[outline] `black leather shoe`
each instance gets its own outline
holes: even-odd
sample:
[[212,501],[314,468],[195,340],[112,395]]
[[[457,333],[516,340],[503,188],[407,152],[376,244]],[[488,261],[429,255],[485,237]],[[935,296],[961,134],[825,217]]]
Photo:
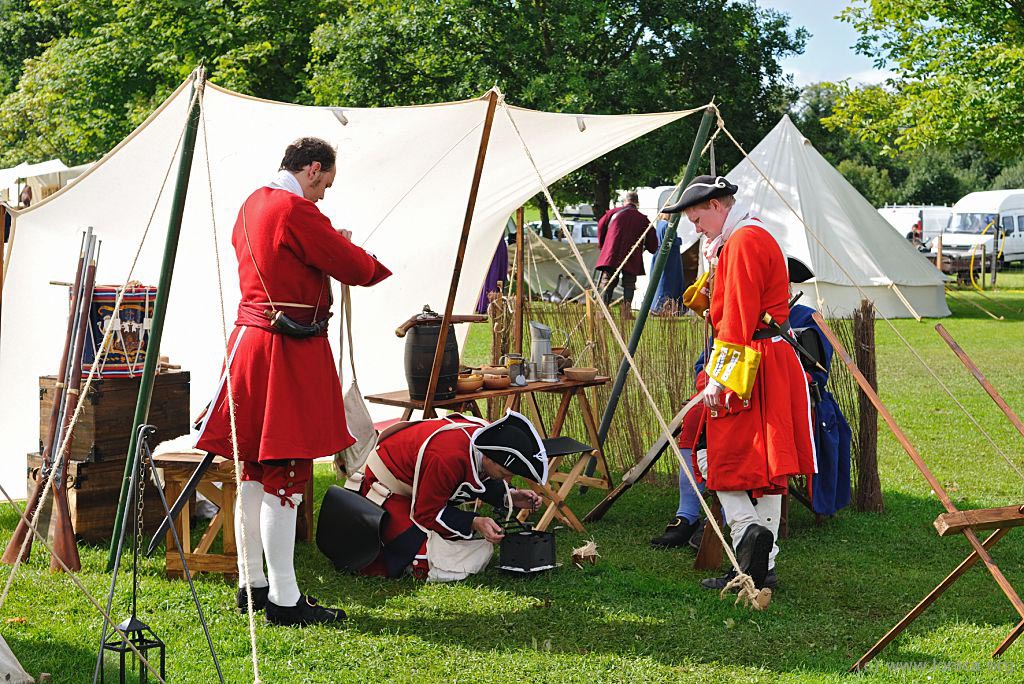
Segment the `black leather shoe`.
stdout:
[[[268,601],[269,587],[259,587],[251,589],[253,606],[254,611],[260,611],[264,609]],[[236,606],[238,611],[242,613],[247,613],[248,609],[247,605],[248,603],[247,593],[244,587],[240,587],[237,591],[236,598]]]
[[[736,576],[735,570],[731,570],[722,577],[707,578],[702,579],[700,583],[703,588],[720,591]],[[768,588],[774,591],[777,587],[777,578],[774,568],[766,574],[763,587],[758,588]],[[739,589],[733,588],[730,593],[737,593]]]
[[668,524],[664,533],[660,536],[650,540],[650,545],[655,548],[674,548],[686,546],[694,531],[698,523],[691,523],[684,517],[676,516],[673,521]]
[[304,626],[316,624],[327,624],[343,622],[348,617],[342,609],[331,609],[320,606],[314,598],[301,594],[299,600],[295,606],[279,606],[268,600],[266,603],[265,618],[269,624],[284,626]]
[[764,588],[768,569],[769,557],[775,540],[772,532],[767,528],[758,524],[753,524],[748,527],[736,548],[736,558],[740,567],[753,579],[756,589]]

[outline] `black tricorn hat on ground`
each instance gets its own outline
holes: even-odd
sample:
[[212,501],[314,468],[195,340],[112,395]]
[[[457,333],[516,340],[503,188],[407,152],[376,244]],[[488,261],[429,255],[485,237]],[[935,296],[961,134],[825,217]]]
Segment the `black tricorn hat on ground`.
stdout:
[[471,445],[484,455],[516,474],[540,484],[546,484],[548,473],[548,460],[546,451],[541,438],[532,424],[522,414],[509,410],[504,417],[476,431],[472,436]]
[[790,283],[802,283],[815,277],[812,271],[805,263],[791,256],[787,258],[787,265]]
[[678,202],[661,210],[664,213],[677,213],[685,209],[702,203],[712,199],[735,195],[739,187],[731,183],[723,176],[700,175],[694,178],[683,192]]

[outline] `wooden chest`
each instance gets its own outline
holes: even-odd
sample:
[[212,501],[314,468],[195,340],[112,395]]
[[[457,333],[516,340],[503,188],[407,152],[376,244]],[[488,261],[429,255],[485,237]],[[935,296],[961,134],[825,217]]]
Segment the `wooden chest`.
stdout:
[[[123,465],[130,443],[132,426],[141,378],[106,378],[94,380],[87,395],[83,397],[84,407],[76,427],[70,457],[71,461],[116,461]],[[189,372],[176,371],[156,374],[148,422],[156,427],[157,431],[149,440],[153,447],[161,442],[189,433],[190,427],[189,404]],[[46,438],[56,381],[56,376],[41,376],[40,381],[40,452],[42,441]]]
[[[124,458],[105,462],[91,462],[73,461],[68,464],[69,486],[68,497],[73,527],[79,540],[99,544],[108,544],[112,536],[115,515],[124,469]],[[162,505],[151,479],[147,479],[144,495],[143,519],[146,533],[151,534],[163,519]],[[29,454],[28,459],[29,493],[34,487],[33,472],[40,467],[41,459],[39,454]]]

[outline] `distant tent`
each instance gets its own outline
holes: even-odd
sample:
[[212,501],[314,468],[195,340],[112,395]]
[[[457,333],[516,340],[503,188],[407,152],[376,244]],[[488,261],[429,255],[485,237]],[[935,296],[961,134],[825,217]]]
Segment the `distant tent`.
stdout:
[[[739,186],[738,201],[747,203],[780,242],[786,254],[807,263],[817,278],[795,288],[805,291],[803,302],[834,316],[846,316],[859,306],[862,295],[854,282],[886,317],[908,317],[912,315],[901,295],[921,317],[941,317],[950,315],[944,295],[944,276],[904,238],[895,232],[884,218],[801,134],[787,115],[726,177]],[[698,239],[691,222],[682,219],[679,228],[684,250]],[[799,213],[817,239],[810,234],[786,203]],[[773,189],[756,169],[764,173],[777,189]]]

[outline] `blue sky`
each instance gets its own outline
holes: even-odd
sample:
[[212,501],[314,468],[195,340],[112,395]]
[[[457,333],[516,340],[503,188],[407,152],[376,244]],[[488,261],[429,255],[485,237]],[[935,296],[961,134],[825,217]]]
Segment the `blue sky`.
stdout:
[[786,71],[793,74],[796,85],[801,86],[820,81],[838,81],[847,78],[856,83],[878,83],[886,77],[887,73],[876,69],[870,59],[854,52],[853,48],[858,36],[852,26],[834,18],[850,3],[846,0],[757,0],[758,5],[780,10],[790,15],[790,26],[804,26],[813,35],[808,39],[804,54],[783,60],[782,64]]

